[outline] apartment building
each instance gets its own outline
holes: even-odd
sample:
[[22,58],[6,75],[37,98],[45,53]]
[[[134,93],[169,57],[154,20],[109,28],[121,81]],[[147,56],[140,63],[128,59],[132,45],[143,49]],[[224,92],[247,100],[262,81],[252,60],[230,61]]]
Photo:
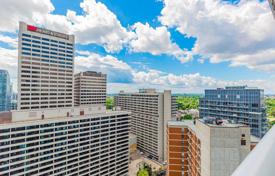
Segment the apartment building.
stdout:
[[[19,39],[19,72],[18,101],[19,110],[0,113],[0,176],[13,176],[20,175],[29,176],[33,175],[46,176],[73,176],[77,175],[82,176],[128,176],[129,150],[130,113],[125,111],[106,111],[106,107],[102,99],[97,99],[90,104],[85,103],[73,108],[73,64],[74,36],[64,34],[33,26],[20,22]],[[103,75],[105,81],[98,81],[94,83],[94,86],[104,87],[106,94],[106,75]],[[88,85],[86,89],[80,89],[86,91],[90,89],[90,82],[85,78],[79,82]],[[95,74],[91,72],[84,72],[80,77],[88,75],[89,77]]]
[[129,112],[115,111],[106,112],[105,108],[99,108],[98,106],[90,107],[64,108],[41,110],[25,110],[0,113],[0,176],[9,176],[22,175],[29,176],[33,175],[46,176],[53,175],[60,176],[73,176],[77,175],[82,176],[126,176],[128,173],[129,147]]
[[175,97],[171,96],[171,91],[167,90],[163,92],[158,92],[154,89],[140,89],[138,93],[128,93],[120,92],[115,98],[115,106],[122,110],[126,110],[131,112],[131,132],[137,136],[137,146],[139,150],[140,150],[150,157],[162,162],[166,160],[165,154],[166,150],[166,137],[165,133],[166,129],[166,122],[174,118],[176,114],[176,110]]
[[208,120],[200,119],[195,121],[190,120],[184,121],[169,121],[167,125],[167,153],[168,157],[167,164],[167,172],[168,176],[230,176],[233,172],[244,159],[250,151],[250,130],[248,126],[239,124],[233,124],[224,120],[210,119]]
[[267,132],[267,126],[266,109],[264,99],[264,90],[256,88],[253,88],[245,86],[232,86],[234,87],[229,87],[213,89],[209,89],[205,90],[205,94],[204,98],[201,98],[199,104],[199,114],[200,118],[211,116],[212,117],[220,117],[224,119],[234,120],[237,123],[245,124],[250,126],[251,132],[254,136],[261,137]]
[[11,108],[11,99],[12,93],[10,79],[9,73],[5,70],[0,70],[0,112],[3,111],[9,111]]
[[106,74],[104,74],[92,71],[85,71],[87,72],[82,72],[74,75],[74,98],[75,106],[86,105],[90,104],[95,105],[95,104],[100,105],[104,105],[105,107],[106,101],[106,85],[107,83]]
[[21,21],[19,25],[18,66],[18,110],[39,109],[65,107],[73,107],[73,87],[74,53],[74,36],[30,25],[29,25]]

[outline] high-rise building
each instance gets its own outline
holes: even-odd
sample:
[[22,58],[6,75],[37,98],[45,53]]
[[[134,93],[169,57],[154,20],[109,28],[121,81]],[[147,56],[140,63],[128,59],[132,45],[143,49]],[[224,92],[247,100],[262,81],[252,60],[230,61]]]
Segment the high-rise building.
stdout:
[[224,119],[234,120],[237,123],[245,124],[250,126],[252,134],[258,137],[262,137],[267,131],[267,127],[266,110],[264,100],[264,90],[256,88],[252,88],[245,86],[233,86],[235,87],[230,87],[214,89],[205,90],[205,97],[200,99],[199,108],[199,112],[200,118],[209,117],[220,117]]
[[11,86],[9,73],[5,70],[0,70],[0,111],[8,111],[10,110],[11,102]]
[[273,15],[275,19],[275,0],[268,0],[270,4],[271,10],[273,14]]
[[250,131],[249,126],[229,123],[224,120],[213,120],[211,121],[200,119],[195,121],[190,120],[184,121],[172,121],[168,122],[167,126],[167,153],[168,157],[167,164],[167,172],[168,176],[211,176],[230,176],[247,155],[250,151]]
[[162,162],[166,160],[165,156],[166,144],[166,137],[165,133],[166,129],[166,123],[170,120],[175,117],[176,113],[176,109],[175,98],[171,95],[171,91],[166,90],[162,93],[156,92],[156,89],[142,89],[137,93],[128,93],[120,92],[115,98],[115,106],[124,110],[131,111],[131,132],[137,136],[137,146],[139,150],[140,150],[150,157]]
[[92,104],[104,105],[105,107],[106,101],[106,74],[99,73],[91,71],[85,71],[87,72],[82,72],[74,75],[74,98],[75,106],[83,105]]
[[43,176],[56,175],[73,176],[77,175],[86,176],[92,175],[97,176],[125,176],[128,174],[129,154],[129,112],[115,111],[106,112],[105,108],[100,108],[96,106],[88,107],[62,108],[42,110],[25,110],[0,113],[0,176],[31,175],[36,175]]
[[74,53],[74,36],[53,31],[26,24],[27,23],[20,22],[19,29],[19,38],[18,55],[19,59],[18,80],[18,103],[17,105],[19,110],[32,109],[58,108],[59,107],[73,107],[73,87]]
[[106,111],[106,106],[98,103],[73,107],[73,63],[74,37],[64,34],[28,25],[21,22],[19,36],[19,76],[18,105],[20,110],[4,112],[0,113],[0,176],[23,175],[27,176],[31,175],[48,176],[48,175],[69,176],[79,175],[84,176],[128,176],[129,152],[129,132],[130,124],[129,112],[121,111]]

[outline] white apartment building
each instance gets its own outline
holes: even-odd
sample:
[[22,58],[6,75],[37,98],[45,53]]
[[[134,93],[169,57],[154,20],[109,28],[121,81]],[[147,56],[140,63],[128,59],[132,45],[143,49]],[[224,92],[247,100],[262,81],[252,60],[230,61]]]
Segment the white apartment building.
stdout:
[[125,176],[128,174],[129,152],[129,112],[115,111],[106,112],[105,107],[95,106],[88,107],[64,108],[41,110],[25,110],[0,113],[0,176],[31,176],[33,175],[46,176]]
[[167,121],[171,120],[176,114],[176,110],[175,97],[171,96],[171,91],[166,90],[162,93],[158,92],[154,89],[142,89],[137,93],[128,93],[120,92],[118,96],[115,96],[115,106],[122,110],[126,110],[131,112],[131,132],[137,136],[137,145],[138,149],[142,151],[150,157],[162,162],[166,160],[165,156],[166,148],[166,136],[165,134]]
[[74,36],[52,31],[27,24],[21,21],[19,25],[18,66],[18,110],[37,109],[64,107],[73,107],[73,87],[74,53]]
[[211,119],[200,119],[195,121],[191,120],[181,121],[172,121],[168,122],[167,126],[168,145],[167,143],[168,153],[167,172],[168,176],[196,175],[207,176],[230,176],[247,155],[254,146],[250,144],[252,139],[249,126],[231,123],[225,120]]
[[92,104],[93,105],[97,104],[98,105],[104,105],[105,107],[106,101],[106,85],[107,83],[106,74],[104,74],[92,71],[85,71],[87,72],[82,72],[74,75],[74,105],[76,106]]

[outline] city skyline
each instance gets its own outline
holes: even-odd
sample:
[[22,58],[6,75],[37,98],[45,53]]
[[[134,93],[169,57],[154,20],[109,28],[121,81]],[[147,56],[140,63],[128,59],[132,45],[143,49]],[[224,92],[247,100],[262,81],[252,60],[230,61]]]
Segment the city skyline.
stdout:
[[[129,92],[135,92],[140,88],[170,89],[175,93],[203,93],[204,89],[209,88],[224,87],[230,85],[246,85],[265,89],[266,94],[275,94],[275,67],[274,48],[275,35],[272,30],[275,26],[275,21],[270,10],[268,1],[226,1],[216,2],[212,0],[204,1],[188,1],[184,2],[167,0],[161,1],[149,1],[127,2],[117,1],[112,3],[106,0],[97,1],[93,0],[77,1],[70,2],[53,0],[38,2],[30,0],[27,4],[19,1],[10,2],[4,0],[0,9],[2,14],[0,21],[0,61],[1,69],[6,69],[10,73],[14,89],[17,90],[17,45],[18,25],[20,20],[29,24],[61,32],[73,34],[76,36],[76,50],[75,73],[90,70],[102,72],[108,75],[108,93],[118,93],[120,89]],[[13,15],[7,16],[9,10],[14,10]],[[171,13],[175,7],[176,17]],[[137,6],[143,6],[141,11]],[[177,9],[186,9],[181,11]]]

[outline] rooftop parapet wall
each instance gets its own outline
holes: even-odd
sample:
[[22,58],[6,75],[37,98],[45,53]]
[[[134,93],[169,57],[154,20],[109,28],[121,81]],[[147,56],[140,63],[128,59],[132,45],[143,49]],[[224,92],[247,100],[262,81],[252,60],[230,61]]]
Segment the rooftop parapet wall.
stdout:
[[26,110],[15,111],[7,112],[0,113],[0,124],[5,123],[9,123],[26,121],[39,120],[56,118],[61,117],[71,117],[83,115],[90,115],[95,114],[106,113],[106,107],[104,106],[79,106],[81,107],[76,107],[72,108],[68,107],[69,108],[55,108],[51,109],[35,110],[32,111]]

